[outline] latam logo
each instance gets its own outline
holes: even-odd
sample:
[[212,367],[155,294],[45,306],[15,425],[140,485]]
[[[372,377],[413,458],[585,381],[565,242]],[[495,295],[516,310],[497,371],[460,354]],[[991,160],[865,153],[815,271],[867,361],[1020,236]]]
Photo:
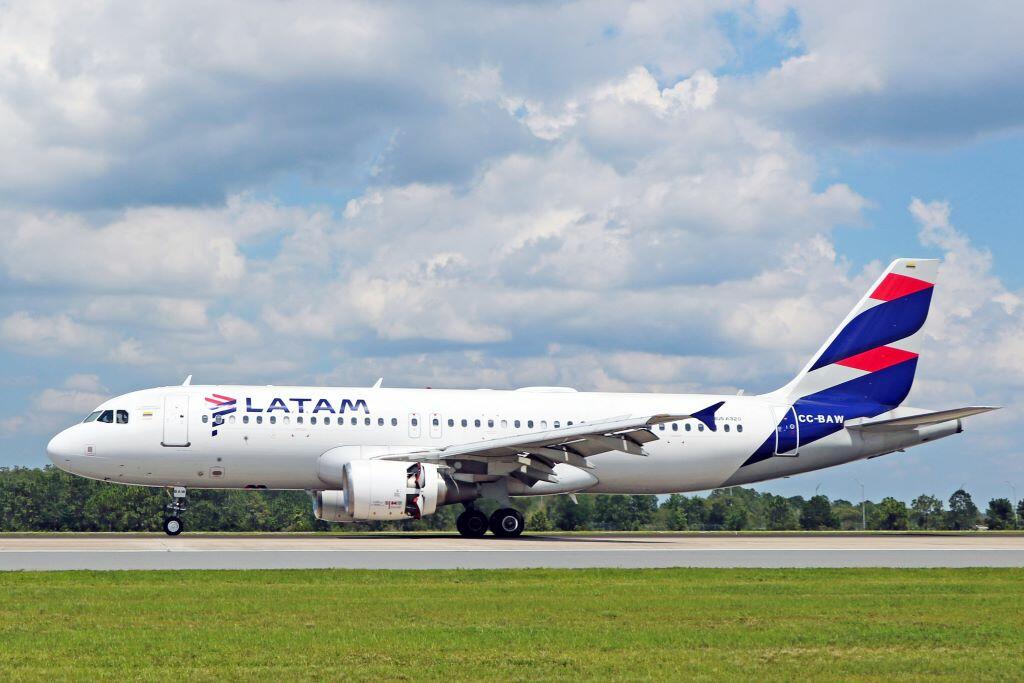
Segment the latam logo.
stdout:
[[212,419],[211,436],[217,436],[219,426],[224,423],[224,416],[236,412],[236,399],[218,394],[213,394],[210,396],[205,397],[205,401],[210,404],[209,408],[212,412]]
[[844,415],[838,414],[800,414],[798,417],[798,421],[804,423],[831,424],[843,424],[844,420]]
[[319,413],[342,414],[346,412],[364,412],[369,415],[367,403],[362,399],[353,400],[345,398],[334,402],[326,398],[317,399],[296,397],[286,399],[274,397],[265,408],[254,404],[251,398],[245,399],[247,413],[269,413],[277,411],[284,413],[306,413],[315,414]]

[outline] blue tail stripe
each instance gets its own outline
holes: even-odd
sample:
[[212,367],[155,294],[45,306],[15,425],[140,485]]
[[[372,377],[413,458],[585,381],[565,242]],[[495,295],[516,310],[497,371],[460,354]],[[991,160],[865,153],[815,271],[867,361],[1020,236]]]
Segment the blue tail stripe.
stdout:
[[[917,357],[798,399],[794,405],[795,413],[806,418],[799,423],[799,446],[804,446],[843,429],[846,420],[864,417],[873,417],[900,405],[910,391],[916,370]],[[776,436],[773,432],[742,465],[746,466],[774,457]],[[792,413],[788,412],[776,428],[779,433],[781,452],[795,449],[796,444],[788,425],[793,422]],[[817,416],[830,416],[841,415],[842,421],[819,421]]]
[[927,317],[933,289],[929,288],[878,305],[860,314],[847,324],[812,366],[811,371],[849,357],[905,338],[917,332],[923,325]]

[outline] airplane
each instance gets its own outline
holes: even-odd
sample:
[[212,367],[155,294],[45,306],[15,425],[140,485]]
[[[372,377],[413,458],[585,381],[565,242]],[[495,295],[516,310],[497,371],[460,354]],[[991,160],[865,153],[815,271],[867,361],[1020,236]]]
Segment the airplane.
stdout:
[[[311,493],[315,518],[332,522],[420,519],[444,505],[463,504],[456,526],[463,537],[518,537],[525,528],[523,516],[511,504],[512,497],[582,493],[659,494],[705,490],[764,481],[887,454],[962,432],[962,419],[997,408],[985,405],[933,411],[901,405],[911,389],[938,270],[938,260],[901,258],[891,264],[794,379],[780,389],[759,396],[580,392],[566,387],[527,387],[508,391],[415,389],[346,387],[192,385],[190,375],[183,384],[131,392],[106,401],[81,422],[57,434],[46,447],[53,464],[75,475],[116,483],[168,488],[171,494],[162,528],[171,536],[182,533],[188,488],[300,489]],[[480,499],[496,500],[501,507],[488,517],[475,506]]]

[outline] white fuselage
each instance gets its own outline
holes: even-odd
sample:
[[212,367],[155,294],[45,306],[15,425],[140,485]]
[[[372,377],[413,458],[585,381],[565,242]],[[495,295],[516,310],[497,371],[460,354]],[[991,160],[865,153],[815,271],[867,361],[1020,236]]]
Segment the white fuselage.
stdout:
[[[646,457],[615,451],[589,457],[591,479],[578,490],[613,493],[665,493],[704,490],[726,485],[748,483],[831,466],[904,448],[959,431],[959,421],[901,432],[863,436],[859,431],[845,428],[798,449],[795,456],[775,457],[743,467],[746,459],[774,433],[780,416],[790,406],[770,396],[723,396],[688,394],[587,393],[553,388],[532,388],[513,391],[241,386],[175,386],[132,392],[107,401],[96,410],[127,411],[127,423],[91,421],[70,427],[52,439],[47,452],[56,465],[77,475],[126,484],[207,488],[332,489],[320,471],[320,456],[341,446],[351,459],[424,449],[432,449],[623,416],[659,414],[689,415],[713,402],[724,401],[714,420],[719,429],[713,432],[692,419],[651,428],[658,439],[645,445]],[[214,418],[224,398],[234,398],[233,411]],[[560,492],[543,486],[520,494]]]

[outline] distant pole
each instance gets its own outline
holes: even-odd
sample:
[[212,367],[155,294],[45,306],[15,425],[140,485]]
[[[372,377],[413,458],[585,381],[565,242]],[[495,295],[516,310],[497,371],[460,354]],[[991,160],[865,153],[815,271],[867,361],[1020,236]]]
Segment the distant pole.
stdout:
[[866,532],[866,506],[865,491],[863,483],[858,479],[855,478],[855,481],[860,485],[862,497],[862,530]]
[[1004,481],[1009,487],[1011,491],[1011,505],[1013,510],[1015,526],[1019,525],[1019,521],[1016,510],[1017,498],[1015,488],[1013,484],[1009,481]]
[[815,496],[817,496],[818,495],[821,484],[819,481],[815,489]]

